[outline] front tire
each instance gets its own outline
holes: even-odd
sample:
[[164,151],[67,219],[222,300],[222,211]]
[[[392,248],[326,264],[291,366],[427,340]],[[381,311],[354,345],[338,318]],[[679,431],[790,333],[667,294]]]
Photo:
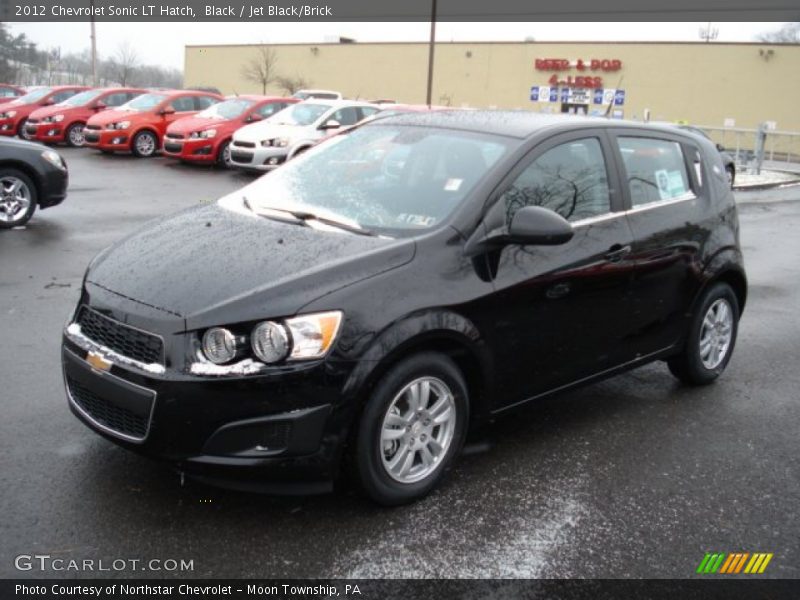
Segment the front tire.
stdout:
[[453,361],[439,353],[420,353],[399,363],[382,378],[374,389],[361,417],[353,449],[356,475],[362,489],[370,498],[382,505],[393,506],[411,502],[426,495],[440,483],[460,451],[465,439],[469,415],[468,390],[462,374]]
[[29,141],[33,141],[34,136],[27,133],[26,128],[27,123],[27,119],[22,119],[19,124],[17,130],[17,135],[22,139]]
[[719,282],[712,285],[703,296],[692,319],[687,339],[682,352],[668,360],[668,366],[673,375],[687,385],[705,385],[714,381],[725,370],[733,351],[738,330],[739,306],[737,298],[732,288],[727,283]]
[[85,124],[81,123],[74,123],[67,128],[65,136],[65,140],[68,146],[73,147],[84,147],[85,141],[83,132]]
[[35,212],[38,200],[36,187],[30,178],[25,174],[15,169],[0,169],[0,228],[5,229],[21,226],[28,222]]
[[141,131],[135,135],[132,141],[131,148],[134,155],[139,158],[148,158],[154,156],[158,148],[158,141],[156,135],[149,131]]
[[231,141],[229,140],[223,143],[218,150],[216,162],[216,166],[221,169],[230,169],[234,166],[231,159],[231,154],[230,149]]

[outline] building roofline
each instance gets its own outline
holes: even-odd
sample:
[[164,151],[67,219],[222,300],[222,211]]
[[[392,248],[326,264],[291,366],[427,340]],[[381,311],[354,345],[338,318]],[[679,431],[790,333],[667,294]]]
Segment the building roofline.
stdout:
[[[800,47],[800,43],[783,43],[752,41],[742,42],[669,41],[545,41],[504,40],[500,41],[437,41],[435,45],[528,45],[532,46],[543,45],[657,45],[668,46],[672,45],[693,46],[772,46]],[[283,47],[314,46],[337,47],[379,46],[398,45],[422,45],[427,46],[429,42],[425,41],[372,41],[368,42],[342,43],[338,42],[303,42],[281,43],[205,44],[186,44],[185,49],[194,48],[252,47],[270,46]]]

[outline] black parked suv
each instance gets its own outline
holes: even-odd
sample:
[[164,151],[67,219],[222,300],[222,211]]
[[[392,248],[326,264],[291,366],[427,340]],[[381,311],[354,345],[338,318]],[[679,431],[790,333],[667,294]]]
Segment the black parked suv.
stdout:
[[31,219],[37,207],[44,209],[60,204],[67,196],[68,172],[66,163],[59,153],[40,144],[14,139],[0,139],[0,229],[8,229],[24,225]]
[[63,338],[63,362],[70,407],[92,429],[130,449],[168,461],[186,474],[214,484],[284,492],[329,490],[345,464],[371,498],[389,506],[419,498],[438,484],[458,454],[468,429],[495,415],[554,392],[607,377],[652,361],[665,360],[673,374],[688,384],[708,384],[722,374],[732,354],[747,287],[740,249],[737,213],[718,152],[711,142],[673,128],[513,112],[450,111],[384,118],[327,141],[267,176],[211,205],[190,210],[133,235],[98,255],[89,267],[79,304]]

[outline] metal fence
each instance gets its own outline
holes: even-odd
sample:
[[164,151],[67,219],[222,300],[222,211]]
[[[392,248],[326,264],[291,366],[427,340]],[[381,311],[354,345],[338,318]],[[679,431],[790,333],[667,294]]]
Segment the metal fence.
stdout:
[[[748,166],[755,158],[755,153],[758,146],[758,129],[740,128],[723,128],[698,125],[697,127],[707,133],[713,141],[721,145],[735,158],[737,165],[744,167]],[[800,169],[800,133],[796,132],[773,130],[766,130],[766,136],[764,142],[764,161],[769,161],[771,165],[779,168],[783,166],[795,170]]]

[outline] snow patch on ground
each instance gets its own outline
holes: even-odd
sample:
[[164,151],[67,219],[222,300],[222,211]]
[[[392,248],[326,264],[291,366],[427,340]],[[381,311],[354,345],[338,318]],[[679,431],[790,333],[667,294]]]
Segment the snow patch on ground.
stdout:
[[[549,493],[518,497],[513,514],[495,514],[492,498],[502,494],[501,485],[476,499],[448,498],[443,494],[437,494],[405,509],[399,519],[386,519],[383,529],[366,532],[361,546],[343,554],[335,563],[333,576],[353,578],[545,578],[558,550],[570,544],[571,535],[588,512],[580,501],[576,482],[567,482],[565,493],[553,495]],[[443,523],[452,523],[453,511],[460,513],[465,522],[464,529],[456,530]],[[495,505],[506,506],[513,504],[504,499]],[[480,535],[482,529],[488,535]]]

